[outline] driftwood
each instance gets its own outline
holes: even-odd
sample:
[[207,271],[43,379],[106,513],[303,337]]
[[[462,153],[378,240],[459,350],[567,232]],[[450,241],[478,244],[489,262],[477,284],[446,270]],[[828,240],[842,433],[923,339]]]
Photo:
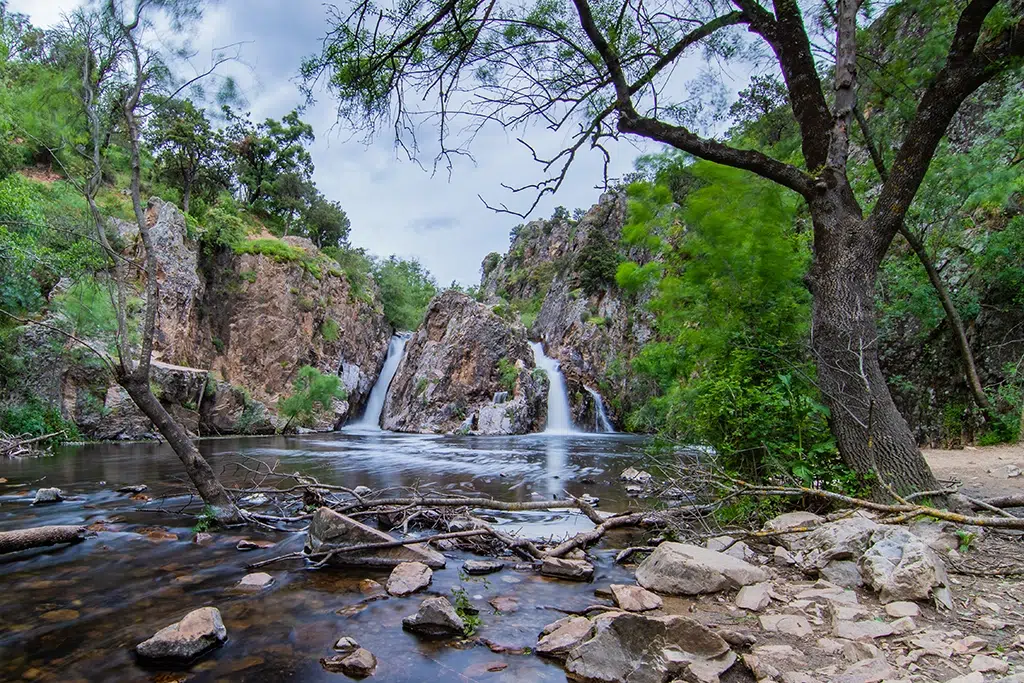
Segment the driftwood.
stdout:
[[9,457],[17,457],[30,454],[35,450],[31,447],[37,444],[64,435],[65,431],[58,431],[56,432],[35,437],[27,438],[19,436],[15,436],[0,432],[0,456]]
[[4,532],[0,532],[0,554],[20,551],[33,548],[62,544],[72,544],[84,540],[88,530],[83,526],[44,526]]

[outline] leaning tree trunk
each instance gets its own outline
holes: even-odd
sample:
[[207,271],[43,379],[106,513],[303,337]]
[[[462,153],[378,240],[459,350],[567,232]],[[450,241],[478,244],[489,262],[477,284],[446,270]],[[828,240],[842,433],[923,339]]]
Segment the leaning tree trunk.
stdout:
[[887,497],[889,485],[898,493],[940,489],[919,449],[908,425],[894,404],[879,363],[878,335],[874,307],[875,282],[878,266],[874,238],[857,209],[851,208],[841,197],[831,196],[812,204],[815,232],[814,257],[811,276],[813,298],[812,343],[823,398],[830,411],[830,423],[841,455],[846,464],[859,473],[873,479],[873,492],[876,497]]
[[183,427],[173,419],[152,392],[147,379],[131,377],[118,381],[142,412],[150,419],[183,463],[188,476],[195,486],[205,504],[213,508],[215,518],[222,523],[238,521],[239,513],[231,498],[218,479],[211,466],[202,456]]

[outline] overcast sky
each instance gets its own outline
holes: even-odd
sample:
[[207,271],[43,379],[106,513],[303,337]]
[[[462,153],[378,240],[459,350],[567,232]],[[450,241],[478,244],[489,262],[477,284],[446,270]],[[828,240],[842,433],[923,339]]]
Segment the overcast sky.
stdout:
[[[511,196],[500,184],[525,184],[540,179],[540,169],[516,139],[518,132],[507,133],[496,127],[479,136],[471,149],[476,161],[461,160],[449,176],[444,171],[433,177],[396,150],[387,134],[367,146],[342,127],[336,125],[332,101],[325,92],[316,106],[307,111],[304,118],[313,125],[317,138],[312,151],[317,186],[329,198],[340,202],[352,221],[351,242],[383,257],[391,254],[418,258],[444,286],[453,280],[466,284],[478,283],[480,262],[489,251],[506,252],[509,230],[521,220],[513,216],[497,214],[484,207],[478,197],[524,210],[530,203],[525,197]],[[295,78],[302,58],[316,51],[327,28],[325,8],[318,0],[224,0],[207,11],[195,46],[213,47],[245,41],[243,57],[249,68],[234,67],[255,120],[280,117],[302,102]],[[589,208],[601,193],[594,187],[601,181],[602,159],[596,152],[579,158],[565,184],[554,197],[546,197],[531,219],[550,216],[555,206]],[[61,20],[62,14],[78,4],[77,0],[9,0],[8,9],[29,15],[37,26],[47,27]],[[630,171],[639,150],[631,144],[620,143],[613,151],[610,175],[617,178]],[[565,139],[542,130],[529,130],[523,135],[543,152],[558,150]]]

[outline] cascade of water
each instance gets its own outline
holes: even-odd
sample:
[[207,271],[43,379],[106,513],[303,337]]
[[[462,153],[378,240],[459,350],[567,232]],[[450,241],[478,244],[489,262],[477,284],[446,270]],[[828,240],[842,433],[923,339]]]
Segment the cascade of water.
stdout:
[[395,335],[390,339],[387,356],[379,377],[371,391],[364,414],[360,421],[352,425],[357,428],[367,430],[380,430],[380,421],[388,388],[396,373],[404,351],[409,335]]
[[566,383],[557,360],[550,358],[544,354],[543,346],[538,342],[531,342],[536,365],[546,373],[549,383],[546,433],[553,434],[569,434],[575,432],[571,419],[571,414]]
[[494,394],[492,401],[493,404],[503,404],[507,402],[509,398],[509,391],[499,391]]
[[595,408],[595,431],[601,433],[615,433],[615,430],[608,417],[605,409],[601,395],[593,388],[585,386],[586,391],[590,394],[594,402]]

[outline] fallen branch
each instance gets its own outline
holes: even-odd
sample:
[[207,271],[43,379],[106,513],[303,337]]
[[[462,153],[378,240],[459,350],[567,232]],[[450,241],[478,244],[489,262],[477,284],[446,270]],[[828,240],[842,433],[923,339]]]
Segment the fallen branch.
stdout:
[[20,551],[33,548],[62,544],[72,544],[84,540],[88,530],[83,526],[44,526],[4,532],[0,532],[0,554]]
[[409,497],[402,498],[368,499],[335,507],[336,511],[345,514],[351,510],[367,509],[372,507],[413,505],[433,507],[453,506],[514,512],[521,511],[548,510],[556,508],[577,508],[581,507],[581,502],[576,500],[509,502],[500,501],[487,498]]

